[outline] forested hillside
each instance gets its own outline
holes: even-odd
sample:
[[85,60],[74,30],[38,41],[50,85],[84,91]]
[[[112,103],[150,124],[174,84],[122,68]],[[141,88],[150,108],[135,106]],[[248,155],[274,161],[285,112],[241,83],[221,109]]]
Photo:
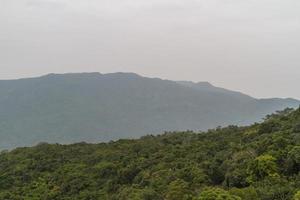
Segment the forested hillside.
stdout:
[[19,148],[9,152],[2,152],[0,156],[0,200],[15,200],[95,200],[99,199],[116,200],[211,200],[215,199],[252,200],[287,200],[294,199],[299,200],[300,192],[300,109],[293,111],[289,109],[266,117],[265,122],[247,127],[230,126],[225,128],[219,128],[201,133],[186,132],[168,133],[157,136],[146,136],[137,140],[120,140],[116,142],[93,144],[80,143],[71,145],[49,144],[40,144],[36,147],[26,148]]
[[178,82],[144,77],[131,73],[115,73],[111,74],[89,73],[81,73],[77,74],[51,74],[41,77],[16,80],[0,80],[0,150],[35,145],[40,142],[59,143],[68,144],[78,142],[106,142],[112,140],[137,138],[149,134],[158,134],[164,131],[206,130],[220,125],[224,126],[229,124],[244,125],[260,121],[264,116],[277,110],[281,110],[287,107],[298,107],[300,101],[292,99],[256,99],[244,94],[212,86],[208,83]]

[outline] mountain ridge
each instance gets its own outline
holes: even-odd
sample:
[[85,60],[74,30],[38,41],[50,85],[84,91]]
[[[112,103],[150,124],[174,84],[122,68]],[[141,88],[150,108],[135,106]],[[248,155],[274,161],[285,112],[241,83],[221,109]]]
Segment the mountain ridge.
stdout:
[[26,78],[27,77],[20,78],[4,79],[0,79],[0,82],[24,81],[27,80],[34,79],[49,78],[54,77],[75,76],[89,76],[91,75],[96,76],[100,76],[121,75],[125,75],[133,77],[145,78],[149,79],[167,81],[175,82],[179,84],[184,86],[188,86],[194,88],[198,86],[203,87],[208,87],[220,90],[228,91],[233,92],[240,94],[245,95],[258,100],[266,100],[270,99],[285,100],[298,101],[300,102],[297,98],[289,97],[272,97],[266,98],[268,97],[260,98],[254,97],[250,95],[248,95],[243,92],[232,90],[217,86],[207,81],[199,81],[197,82],[193,81],[175,80],[152,77],[143,76],[133,72],[114,72],[110,73],[90,72],[76,72],[72,73],[50,73],[43,75],[30,77]]
[[73,73],[71,74],[50,74],[36,78],[0,81],[0,149],[34,145],[40,142],[51,142],[72,143],[81,141],[94,142],[114,140],[122,138],[136,138],[148,134],[156,134],[166,131],[205,130],[219,126],[225,126],[231,124],[246,125],[260,121],[268,114],[289,107],[298,107],[300,102],[292,99],[281,99],[277,98],[260,100],[241,93],[215,87],[206,83],[190,87],[175,81],[144,77],[133,73],[112,73],[108,74],[94,73]]

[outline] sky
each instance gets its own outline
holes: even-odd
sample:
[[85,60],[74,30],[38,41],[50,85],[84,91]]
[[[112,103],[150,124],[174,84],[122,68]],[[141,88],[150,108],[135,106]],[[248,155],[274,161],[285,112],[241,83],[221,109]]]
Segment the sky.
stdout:
[[217,86],[243,92],[259,98],[274,97],[291,97],[300,99],[300,0],[294,0],[118,0],[0,0],[0,79],[12,79],[38,76],[51,73],[88,72],[110,73],[115,72],[133,72],[144,76],[175,80],[208,81]]

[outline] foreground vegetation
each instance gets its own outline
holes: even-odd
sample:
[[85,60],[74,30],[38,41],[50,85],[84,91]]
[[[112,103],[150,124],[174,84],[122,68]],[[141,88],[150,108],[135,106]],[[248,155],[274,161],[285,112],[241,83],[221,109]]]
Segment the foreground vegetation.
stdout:
[[116,142],[97,144],[88,144],[82,143],[70,145],[48,144],[43,144],[30,148],[19,148],[10,152],[2,152],[0,156],[0,199],[15,200],[101,200],[199,200],[217,200],[221,199],[234,200],[277,200],[300,199],[300,109],[293,111],[288,109],[266,117],[265,122],[247,127],[230,126],[225,128],[219,128],[203,133],[194,133],[189,131],[182,133],[168,133],[158,136],[147,136],[137,140],[120,140]]

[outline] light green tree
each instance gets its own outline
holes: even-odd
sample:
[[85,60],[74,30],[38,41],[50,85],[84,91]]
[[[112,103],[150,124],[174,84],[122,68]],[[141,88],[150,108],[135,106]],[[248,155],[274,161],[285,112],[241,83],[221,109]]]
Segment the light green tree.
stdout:
[[293,199],[296,200],[300,200],[300,190],[295,194]]
[[251,182],[261,180],[265,178],[266,177],[277,177],[279,176],[278,171],[276,160],[273,156],[269,155],[264,155],[257,157],[250,165],[248,171],[250,176],[248,177],[248,181]]
[[231,195],[229,192],[219,188],[209,188],[201,192],[201,193],[199,197],[194,200],[243,200],[239,197],[234,195]]

